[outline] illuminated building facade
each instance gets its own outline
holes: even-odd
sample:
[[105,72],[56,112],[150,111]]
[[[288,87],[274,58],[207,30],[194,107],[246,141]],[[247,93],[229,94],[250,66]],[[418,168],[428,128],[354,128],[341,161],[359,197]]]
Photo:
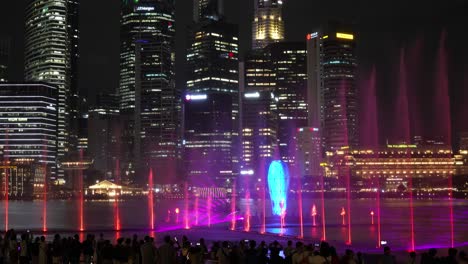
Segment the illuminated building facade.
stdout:
[[274,91],[276,86],[276,73],[271,62],[269,51],[261,49],[251,51],[246,55],[244,63],[244,73],[242,73],[245,81],[244,88],[245,92],[256,91]]
[[295,167],[296,157],[296,140],[297,128],[306,127],[308,118],[307,107],[307,51],[305,42],[281,42],[269,45],[267,49],[270,55],[270,59],[275,75],[275,87],[274,94],[278,99],[277,103],[278,121],[278,131],[279,149],[281,160],[287,163],[290,168]]
[[350,149],[346,148],[333,152],[327,152],[327,156],[328,164],[326,168],[327,172],[326,177],[339,179],[344,176],[341,172],[349,170],[352,177],[356,179],[354,189],[365,192],[375,190],[377,181],[380,183],[380,188],[385,192],[393,193],[404,191],[407,187],[410,176],[413,182],[413,188],[419,192],[427,192],[440,191],[447,188],[448,184],[448,178],[456,175],[458,171],[467,166],[460,155],[453,155],[451,148],[448,146],[422,146],[401,144],[399,145],[390,145],[377,149]]
[[297,152],[296,157],[296,167],[299,172],[301,176],[317,176],[322,174],[322,169],[319,164],[323,161],[322,160],[321,135],[319,129],[315,127],[303,127],[297,128],[296,141],[296,148]]
[[261,49],[272,43],[279,42],[284,40],[284,23],[282,19],[282,0],[255,0],[254,20],[252,24],[252,49]]
[[77,0],[67,0],[67,27],[70,44],[70,69],[69,73],[70,83],[70,90],[68,106],[69,110],[69,123],[70,127],[69,132],[69,137],[68,141],[70,150],[75,153],[80,149],[87,149],[87,133],[86,129],[87,125],[87,107],[86,100],[80,93],[78,86],[78,80],[79,74],[78,70],[79,58],[79,41],[80,37],[79,26],[79,14],[80,2]]
[[277,99],[272,92],[263,91],[257,92],[247,92],[243,93],[242,98],[242,145],[241,174],[246,175],[253,175],[261,169],[265,169],[266,164],[264,162],[271,160],[277,155],[277,132],[278,128],[277,111],[276,105]]
[[177,163],[180,159],[180,147],[181,93],[175,88],[174,71],[175,54],[174,45],[175,30],[173,1],[141,0],[139,1],[123,1],[121,11],[121,44],[120,61],[119,106],[122,117],[122,140],[126,142],[127,149],[122,149],[122,155],[127,158],[122,161],[122,166],[128,168],[137,167],[146,172],[151,166],[157,174],[157,181],[165,182],[173,180],[176,175]]
[[116,168],[119,155],[120,143],[120,129],[118,101],[118,96],[111,94],[100,94],[97,98],[96,106],[89,110],[89,125],[88,129],[89,139],[89,156],[94,159],[93,168],[104,173],[106,179],[114,179],[114,173],[121,168]]
[[[358,128],[358,109],[356,81],[356,74],[357,62],[355,49],[356,43],[354,35],[348,31],[341,31],[339,26],[330,23],[327,28],[320,32],[315,32],[307,35],[308,65],[308,90],[310,93],[308,100],[310,107],[315,109],[318,99],[320,107],[320,118],[321,122],[320,126],[324,140],[323,144],[326,151],[334,151],[339,150],[344,146],[349,146],[353,147],[357,146],[359,137]],[[309,116],[310,123],[314,120],[314,116]],[[314,115],[314,111],[310,111],[310,115]]]
[[[222,0],[195,1],[195,19],[196,23],[193,27],[187,58],[187,77],[184,116],[185,126],[184,130],[185,144],[186,176],[196,184],[202,184],[222,186],[228,187],[238,173],[238,166],[240,153],[239,122],[239,52],[238,29],[237,25],[226,23],[222,16]],[[206,100],[186,100],[192,95],[206,96]]]
[[55,179],[56,174],[57,156],[57,136],[58,108],[58,92],[56,87],[47,84],[37,83],[0,83],[0,125],[1,129],[0,138],[0,148],[3,154],[3,158],[8,161],[13,161],[17,162],[21,161],[30,160],[48,167],[50,179]]
[[10,43],[9,39],[0,39],[0,82],[6,82],[8,79],[8,69],[10,50]]
[[210,93],[208,94],[187,94],[185,98],[184,117],[185,115],[184,152],[184,160],[186,164],[186,174],[188,178],[194,186],[215,187],[228,187],[236,169],[237,163],[233,157],[235,156],[233,142],[236,136],[235,129],[234,115],[232,107],[234,105],[233,100],[237,100],[231,94],[225,93]]
[[[79,6],[67,0],[44,0],[42,1],[28,1],[26,12],[25,35],[25,81],[33,81],[46,82],[58,88],[58,158],[62,159],[68,151],[69,129],[69,105],[68,105],[70,93],[71,77],[76,75],[70,73],[77,67],[72,68],[72,64],[76,62],[75,53],[72,57],[72,52],[77,52],[77,47],[72,48],[72,45],[77,45],[78,40],[73,40],[76,32],[71,29],[77,26],[72,24],[71,15],[74,11],[70,8]],[[63,176],[63,172],[59,171],[59,177]],[[73,32],[73,36],[69,35]]]
[[229,93],[237,96],[238,92],[238,33],[237,26],[221,21],[208,20],[204,22],[199,23],[193,33],[193,38],[187,54],[187,71],[188,77],[186,86],[189,93]]
[[212,20],[219,20],[223,15],[223,8],[224,0],[194,0],[194,20],[195,22],[199,22],[207,19]]
[[39,178],[43,178],[43,171],[40,166],[37,166],[38,164],[34,162],[34,159],[15,159],[11,160],[5,161],[0,161],[0,181],[1,187],[0,192],[3,198],[6,193],[6,185],[8,182],[8,194],[10,197],[21,198],[32,197],[37,186],[43,186]]

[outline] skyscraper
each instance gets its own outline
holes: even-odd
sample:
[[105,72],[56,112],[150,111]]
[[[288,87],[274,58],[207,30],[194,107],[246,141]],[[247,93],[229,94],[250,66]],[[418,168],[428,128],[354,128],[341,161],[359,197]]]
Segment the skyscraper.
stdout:
[[265,91],[254,92],[250,91],[243,94],[242,107],[242,148],[241,169],[240,173],[244,175],[253,175],[261,169],[262,161],[266,161],[279,158],[277,154],[277,131],[278,127],[277,118],[278,117],[276,105],[277,99],[272,92]]
[[[206,100],[185,100],[184,118],[185,122],[184,136],[185,142],[185,154],[187,177],[192,180],[197,180],[200,176],[197,171],[205,175],[209,175],[211,179],[203,182],[216,183],[220,186],[231,181],[238,172],[238,164],[240,152],[239,143],[239,125],[238,42],[238,29],[237,25],[226,23],[222,16],[222,1],[218,0],[204,1],[195,1],[195,23],[193,27],[190,45],[187,55],[187,95],[206,96]],[[200,160],[201,156],[193,153],[204,153],[204,157],[210,159],[205,170],[196,169],[207,162]],[[199,118],[204,122],[192,121],[192,117]],[[192,144],[192,142],[204,142],[207,144]],[[206,128],[212,128],[212,132],[208,133]]]
[[259,49],[263,48],[272,43],[278,42],[284,40],[284,23],[282,19],[282,0],[255,0],[255,7],[254,20],[252,26],[252,49]]
[[222,21],[208,20],[199,23],[195,26],[187,56],[187,90],[192,93],[205,93],[209,92],[220,93],[229,93],[237,96],[238,90],[238,31],[237,26]]
[[[347,30],[342,30],[342,26],[332,23],[330,23],[319,32],[315,32],[307,35],[308,43],[308,75],[309,77],[308,88],[310,96],[308,98],[311,109],[308,121],[313,123],[308,126],[317,127],[315,124],[317,118],[315,109],[318,99],[320,107],[320,126],[324,140],[324,144],[325,151],[335,151],[345,146],[356,146],[359,140],[358,127],[358,113],[356,79],[356,72],[357,62],[355,50],[356,43],[354,34]],[[316,98],[319,94],[320,99]]]
[[224,9],[223,11],[224,5],[223,7],[224,0],[194,0],[194,10],[193,17],[195,22],[199,22],[204,20],[207,19],[215,20],[219,20],[223,15]]
[[130,158],[122,162],[124,166],[129,167],[131,163],[138,162],[137,166],[145,171],[150,167],[154,169],[157,177],[156,181],[165,182],[172,181],[177,174],[177,163],[180,158],[181,93],[175,88],[174,73],[174,40],[175,32],[173,3],[169,0],[149,0],[131,1],[123,0],[121,11],[121,38],[119,94],[120,98],[120,112],[125,116],[122,133],[126,136],[122,138],[128,142],[129,149],[123,150],[122,155]]
[[0,128],[2,132],[0,134],[0,147],[4,157],[11,161],[18,160],[29,160],[35,163],[50,166],[50,175],[53,180],[55,173],[55,169],[57,154],[57,131],[58,109],[57,87],[42,83],[0,83]]
[[0,39],[0,82],[6,82],[8,78],[8,69],[10,50],[10,40],[7,38],[3,39]]
[[187,94],[185,98],[184,147],[184,160],[186,163],[186,175],[193,185],[201,187],[227,187],[232,179],[236,164],[233,159],[233,149],[234,125],[232,115],[233,100],[237,100],[233,96],[227,93],[211,93],[207,94]]
[[[58,88],[58,158],[62,160],[68,151],[69,129],[69,101],[72,64],[72,43],[77,44],[77,41],[73,41],[70,33],[76,33],[72,24],[70,12],[76,12],[71,10],[71,6],[77,7],[69,3],[71,1],[65,0],[41,0],[43,1],[30,0],[27,5],[26,12],[25,41],[25,81],[35,81],[46,82],[55,86]],[[59,177],[62,176],[59,170]],[[78,51],[73,48],[73,52]]]
[[116,170],[116,165],[118,164],[117,159],[119,158],[120,136],[119,110],[118,105],[118,96],[111,94],[101,94],[97,97],[96,106],[89,110],[89,154],[94,159],[93,168],[104,173],[106,179],[112,179]]
[[275,77],[275,87],[274,91],[275,95],[278,99],[277,105],[278,121],[278,130],[277,134],[279,142],[279,151],[281,158],[284,162],[288,163],[290,168],[295,164],[296,158],[296,141],[297,129],[303,127],[307,126],[307,74],[307,51],[305,42],[280,42],[271,44],[264,49],[269,53],[270,61]]
[[67,27],[70,44],[70,69],[69,73],[70,83],[70,91],[68,104],[70,124],[69,135],[69,144],[70,151],[74,152],[76,157],[78,149],[83,148],[83,140],[88,137],[82,128],[87,126],[86,122],[87,110],[86,100],[80,92],[78,86],[78,78],[79,74],[78,70],[79,56],[79,41],[80,37],[79,26],[79,12],[80,4],[78,0],[67,0]]

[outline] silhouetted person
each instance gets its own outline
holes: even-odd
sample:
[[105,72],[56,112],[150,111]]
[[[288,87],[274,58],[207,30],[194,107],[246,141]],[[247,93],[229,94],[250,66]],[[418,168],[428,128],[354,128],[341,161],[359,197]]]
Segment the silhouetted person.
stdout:
[[43,236],[41,236],[39,246],[39,253],[38,264],[47,264],[48,258],[47,260],[48,251],[48,247],[46,242],[45,241],[45,237]]
[[58,264],[62,263],[63,251],[63,247],[61,238],[59,234],[56,234],[52,243],[51,248],[52,263],[54,264]]
[[457,253],[458,253],[457,249],[453,248],[449,248],[448,251],[448,255],[445,260],[444,262],[447,264],[458,264],[457,257]]
[[83,243],[82,245],[82,249],[84,257],[85,264],[89,264],[92,262],[92,258],[94,255],[94,250],[93,246],[94,242],[93,241],[94,239],[92,235],[88,234],[86,239]]
[[38,237],[37,236],[32,244],[31,248],[31,252],[32,264],[37,264],[38,262],[39,254],[39,250],[40,238]]
[[416,252],[413,251],[409,253],[409,258],[407,264],[416,264]]
[[284,249],[285,263],[286,264],[292,264],[292,257],[294,253],[294,250],[293,243],[290,239],[287,243],[287,247]]
[[[159,263],[162,264],[172,264],[176,262],[176,256],[177,258],[175,247],[174,249],[173,243],[171,240],[170,236],[165,236],[164,239],[164,244],[159,247],[158,252]],[[148,264],[146,263],[141,263],[144,264]]]
[[460,251],[459,255],[458,256],[459,264],[468,264],[468,257],[465,251]]
[[436,256],[437,254],[437,250],[433,248],[432,249],[428,249],[430,250],[426,253],[423,253],[422,257],[421,255],[421,264],[435,264],[439,261],[438,260]]
[[106,240],[101,251],[101,253],[103,264],[112,264],[113,262],[113,248],[109,240]]
[[330,247],[330,259],[329,263],[332,264],[339,264],[340,262],[340,260],[335,247]]
[[230,264],[231,254],[231,250],[230,250],[228,241],[224,241],[222,244],[221,248],[217,250],[216,257],[218,261],[218,264]]
[[258,256],[256,248],[256,241],[254,240],[250,240],[249,243],[249,247],[246,253],[246,263],[249,264],[257,264],[258,262]]
[[341,264],[356,264],[356,262],[354,258],[354,252],[352,250],[348,249],[346,251],[345,249],[345,254],[342,259],[341,262]]
[[70,260],[71,264],[79,264],[80,260],[81,250],[81,244],[79,240],[79,236],[76,234],[75,234],[73,239],[70,244]]
[[28,241],[29,237],[28,234],[22,234],[21,236],[20,249],[19,258],[20,264],[29,264],[29,254]]
[[279,255],[281,250],[283,250],[283,248],[279,243],[279,242],[275,240],[274,242],[270,244],[269,248],[270,254],[270,263],[273,264],[282,264],[284,263],[284,259]]
[[384,253],[379,260],[379,264],[396,264],[396,261],[395,256],[391,255],[391,251],[390,247],[386,246],[384,248]]

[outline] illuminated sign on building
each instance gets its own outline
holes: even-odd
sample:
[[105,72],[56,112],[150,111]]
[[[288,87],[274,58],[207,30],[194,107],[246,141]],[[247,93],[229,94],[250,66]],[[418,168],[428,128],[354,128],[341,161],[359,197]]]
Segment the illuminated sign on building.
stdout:
[[315,32],[307,35],[307,40],[309,40],[317,37],[318,36],[318,32]]
[[342,39],[347,39],[352,40],[354,39],[354,35],[350,34],[342,33],[336,33],[336,37]]
[[136,11],[154,11],[155,9],[155,7],[147,6],[138,6],[137,8],[136,6]]
[[256,93],[246,93],[245,96],[244,94],[245,98],[258,98],[260,97],[260,93],[258,92],[254,92]]
[[187,94],[185,98],[187,101],[194,100],[205,100],[207,99],[207,95],[205,94],[194,94],[192,95],[188,94],[188,96]]

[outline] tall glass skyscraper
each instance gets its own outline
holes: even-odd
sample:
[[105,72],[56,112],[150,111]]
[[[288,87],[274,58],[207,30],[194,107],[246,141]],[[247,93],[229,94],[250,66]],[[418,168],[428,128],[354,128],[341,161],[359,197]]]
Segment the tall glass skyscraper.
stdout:
[[[57,108],[58,104],[56,87],[42,83],[0,83],[0,131],[0,148],[5,158],[11,161],[28,160],[36,164],[43,164],[55,168],[57,155],[57,150],[56,146],[57,138]],[[53,169],[50,175],[53,180],[55,175],[55,169]]]
[[282,0],[255,0],[255,7],[254,20],[252,26],[252,49],[259,49],[263,48],[272,43],[277,42],[284,40],[284,23],[282,19],[282,7],[283,3]]
[[[127,117],[125,121],[123,134],[128,135],[134,134],[133,141],[126,145],[133,145],[133,150],[127,149],[127,152],[133,151],[133,162],[138,162],[138,167],[145,171],[150,167],[155,170],[157,178],[160,182],[172,182],[177,175],[177,164],[180,159],[180,131],[181,109],[181,93],[175,88],[174,71],[175,51],[174,47],[175,27],[174,3],[169,0],[150,0],[128,1],[123,0],[121,14],[121,39],[119,95],[120,99],[120,112]],[[124,153],[123,156],[130,156]]]
[[8,78],[8,67],[10,51],[10,41],[7,37],[6,39],[0,39],[0,82],[6,82]]
[[[77,17],[78,4],[76,1],[62,0],[29,0],[26,10],[25,39],[25,81],[39,81],[51,84],[58,87],[58,158],[62,160],[68,151],[69,129],[69,101],[71,78],[75,76],[76,66],[77,41],[74,39],[77,34],[77,23],[73,23]],[[58,176],[61,176],[60,170]]]
[[[356,81],[356,75],[357,61],[355,49],[356,47],[356,42],[354,34],[336,23],[329,23],[322,31],[312,33],[307,35],[308,49],[308,89],[310,95],[308,99],[311,109],[309,117],[310,127],[317,127],[317,119],[320,116],[320,127],[323,139],[325,140],[323,144],[325,151],[335,151],[347,146],[356,146],[359,140],[358,119],[358,103]],[[317,116],[317,105],[320,105],[320,115]]]
[[278,131],[279,151],[281,156],[281,160],[289,164],[290,167],[296,163],[296,139],[297,129],[303,127],[307,126],[307,65],[307,51],[305,42],[281,42],[272,44],[266,48],[270,55],[270,61],[275,73],[275,80],[276,86],[274,92],[278,100],[277,105],[277,109],[279,117],[278,122]]
[[[239,140],[239,112],[238,55],[239,51],[238,30],[237,25],[226,23],[222,16],[222,0],[201,0],[194,3],[195,22],[187,55],[187,83],[186,87],[189,100],[185,99],[185,127],[184,135],[185,143],[185,155],[187,176],[197,184],[224,186],[229,186],[238,171],[238,165],[240,153]],[[190,100],[190,94],[207,98],[204,100]],[[209,162],[202,161],[200,156],[195,153],[204,153],[203,157],[209,159]],[[204,120],[203,122],[193,121],[192,118],[198,118]]]

